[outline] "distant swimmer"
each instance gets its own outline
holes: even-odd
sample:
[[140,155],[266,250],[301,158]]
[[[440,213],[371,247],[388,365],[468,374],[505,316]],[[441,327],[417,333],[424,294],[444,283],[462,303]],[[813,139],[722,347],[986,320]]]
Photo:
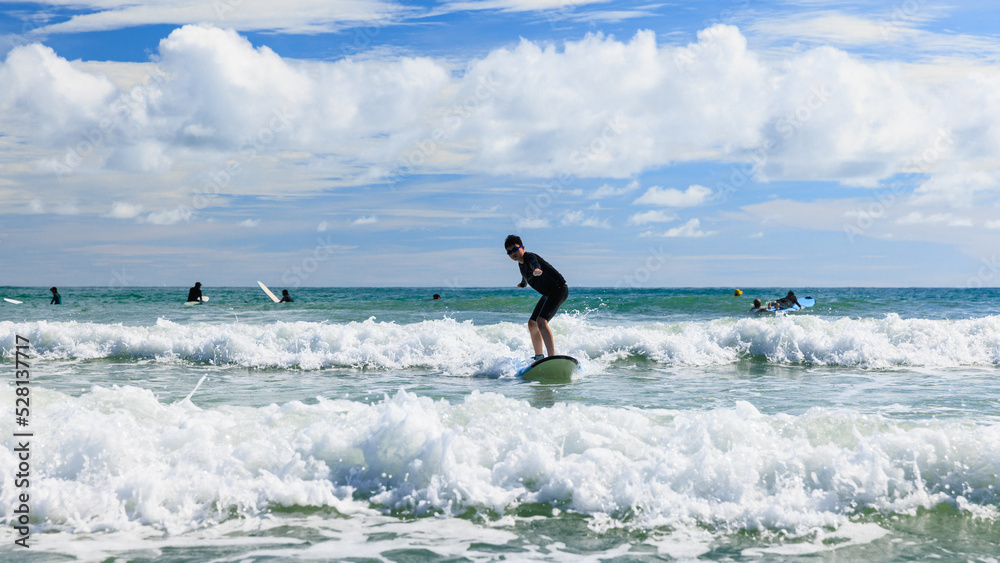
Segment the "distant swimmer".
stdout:
[[55,304],[57,305],[61,304],[61,297],[56,287],[52,287],[50,290],[52,294],[52,298],[49,304]]
[[749,310],[753,313],[759,313],[768,309],[764,306],[759,298],[755,298],[753,302],[753,307]]
[[189,289],[189,293],[187,299],[188,302],[198,301],[202,301],[201,283],[196,281],[195,286]]
[[279,302],[280,303],[289,303],[294,301],[287,290],[282,290],[282,296]]
[[568,286],[566,281],[558,271],[538,255],[525,251],[521,239],[516,235],[509,235],[503,243],[509,258],[518,262],[522,280],[516,287],[523,288],[529,285],[542,295],[528,321],[528,326],[535,354],[533,360],[537,361],[543,358],[543,344],[549,356],[555,355],[553,335],[548,323],[568,297]]
[[440,300],[440,298],[441,298],[439,294],[433,294],[432,299],[435,300]]
[[802,309],[802,305],[798,301],[792,291],[789,291],[786,296],[777,300],[774,304],[777,309],[787,309],[795,305]]

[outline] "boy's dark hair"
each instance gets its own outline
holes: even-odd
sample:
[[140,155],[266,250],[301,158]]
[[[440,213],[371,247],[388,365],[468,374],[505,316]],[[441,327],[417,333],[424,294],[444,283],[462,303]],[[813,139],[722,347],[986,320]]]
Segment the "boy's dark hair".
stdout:
[[519,246],[523,246],[523,242],[521,240],[519,236],[511,234],[507,236],[504,242],[504,246],[505,250],[514,247]]

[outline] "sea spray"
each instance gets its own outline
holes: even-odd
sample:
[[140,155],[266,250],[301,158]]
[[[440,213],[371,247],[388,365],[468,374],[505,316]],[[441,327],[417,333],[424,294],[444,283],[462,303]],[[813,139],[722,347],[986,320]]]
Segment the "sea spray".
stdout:
[[[496,394],[474,392],[461,402],[434,400],[402,391],[371,404],[322,399],[312,405],[296,401],[258,408],[229,406],[197,407],[198,399],[164,404],[142,388],[96,388],[76,399],[46,390],[37,414],[41,440],[37,464],[36,529],[77,533],[145,528],[175,534],[216,526],[232,518],[265,519],[272,510],[299,507],[325,508],[340,514],[377,513],[412,516],[462,516],[484,521],[521,514],[520,507],[542,505],[631,529],[707,529],[722,533],[749,531],[805,536],[817,528],[835,529],[848,523],[939,508],[991,520],[998,516],[997,469],[1000,465],[1000,424],[928,420],[902,422],[876,415],[814,407],[800,416],[763,414],[749,402],[703,411],[645,410],[559,403],[546,409]],[[7,447],[0,451],[0,472],[8,474],[15,461]],[[10,518],[10,489],[5,487],[0,499],[3,518]],[[6,420],[0,428],[9,437]]]
[[[0,322],[0,347],[7,358],[12,354],[15,332],[31,337],[36,354],[47,360],[82,359],[112,359],[225,364],[262,368],[393,370],[422,367],[455,375],[511,376],[516,365],[509,360],[528,358],[533,352],[525,326],[506,322],[484,325],[447,318],[406,324],[369,319],[361,322],[327,323],[300,321],[265,323],[185,324],[159,319],[152,327],[45,321],[26,323]],[[813,316],[729,319],[614,325],[568,315],[558,316],[551,322],[560,350],[583,360],[599,366],[638,357],[665,366],[702,366],[725,365],[755,357],[771,363],[854,367],[859,368],[1000,366],[1000,315],[960,320],[903,319],[892,313],[880,318],[825,318]]]

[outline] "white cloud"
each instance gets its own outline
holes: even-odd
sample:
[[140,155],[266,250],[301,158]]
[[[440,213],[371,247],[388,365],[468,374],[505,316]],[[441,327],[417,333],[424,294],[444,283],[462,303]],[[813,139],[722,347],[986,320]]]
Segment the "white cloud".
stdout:
[[251,228],[256,227],[261,223],[261,219],[247,219],[240,222],[239,226],[247,228]]
[[543,218],[520,218],[515,221],[516,229],[534,229],[549,228],[550,224],[548,220]]
[[991,220],[985,222],[985,227],[988,229],[1000,229],[1000,220]]
[[672,188],[664,188],[657,186],[649,188],[644,194],[634,201],[635,204],[652,205],[675,207],[688,207],[700,205],[709,199],[712,194],[712,190],[700,185],[691,185],[686,190],[682,191]]
[[649,223],[671,222],[677,220],[677,215],[672,213],[661,210],[651,210],[646,212],[636,213],[629,217],[628,223],[639,225]]
[[143,206],[141,205],[135,205],[125,202],[114,202],[111,210],[107,216],[112,218],[127,219],[131,219],[137,217],[142,212]]
[[807,202],[783,199],[745,206],[740,209],[746,213],[746,219],[775,226],[779,225],[804,231],[825,231],[837,233],[847,245],[855,243],[861,238],[867,238],[898,241],[917,241],[950,246],[974,256],[996,247],[996,234],[987,228],[977,229],[971,228],[994,220],[1000,228],[1000,221],[996,220],[996,207],[992,206],[970,209],[960,214],[942,211],[940,207],[915,205],[916,197],[900,194],[883,204],[874,198],[826,199]]
[[40,214],[49,213],[59,215],[77,215],[80,211],[75,200],[71,200],[60,202],[54,205],[46,205],[45,202],[39,199],[33,199],[28,202],[28,212],[35,214]]
[[691,238],[695,238],[713,235],[716,231],[711,231],[705,232],[701,230],[700,220],[695,217],[680,227],[673,228],[663,233],[656,233],[652,231],[648,231],[639,235],[645,237],[661,237],[672,238],[676,237]]
[[564,12],[590,4],[597,4],[606,3],[611,0],[458,0],[443,3],[442,9],[449,12],[482,10],[515,12],[554,10]]
[[[828,46],[777,55],[753,51],[737,27],[718,25],[701,31],[696,42],[682,46],[658,44],[655,32],[641,31],[625,42],[598,33],[556,46],[523,40],[514,47],[496,49],[465,64],[420,57],[374,56],[362,60],[306,61],[283,58],[266,46],[256,47],[232,30],[190,25],[175,30],[160,43],[155,64],[137,65],[160,77],[132,87],[121,86],[100,73],[101,63],[70,63],[40,44],[16,47],[0,65],[0,119],[7,135],[28,140],[37,151],[49,151],[53,163],[67,160],[66,146],[89,149],[80,167],[69,172],[113,170],[145,174],[178,174],[176,186],[206,168],[217,171],[235,156],[239,168],[221,190],[234,193],[299,193],[324,189],[314,178],[340,178],[343,184],[383,184],[425,173],[624,178],[682,161],[733,162],[733,174],[777,180],[830,180],[871,187],[899,172],[928,174],[919,194],[953,205],[967,205],[996,184],[1000,159],[1000,71],[986,66],[943,83],[896,63],[863,59]],[[672,207],[703,204],[717,190],[692,186],[683,191],[653,187],[635,202]],[[608,182],[590,198],[617,197],[640,186],[633,180],[621,189]],[[150,183],[133,200],[150,208],[162,185]],[[59,187],[70,198],[74,186]]]
[[925,29],[925,24],[939,18],[950,17],[951,6],[924,2],[894,4],[881,8],[875,7],[879,14],[852,14],[831,10],[807,11],[790,15],[764,16],[749,24],[746,29],[759,41],[776,43],[792,41],[802,44],[818,44],[849,48],[878,47],[881,52],[933,60],[957,53],[993,53],[997,45],[991,38],[957,33],[951,30],[936,32]]
[[155,225],[172,225],[189,220],[191,216],[190,212],[185,209],[178,208],[171,210],[164,210],[152,212],[146,216],[145,221]]
[[105,77],[81,71],[65,59],[58,56],[52,48],[35,43],[14,48],[0,66],[0,108],[4,108],[2,121],[9,135],[12,126],[20,125],[23,129],[19,132],[46,145],[63,147],[67,143],[75,145],[88,140],[85,135],[89,127],[100,130],[95,126],[118,91],[113,83]]
[[632,180],[631,182],[621,187],[610,184],[605,184],[600,187],[591,194],[586,197],[589,199],[603,199],[623,195],[637,190],[640,186],[639,182],[636,180]]
[[377,223],[378,220],[376,216],[363,216],[356,219],[351,223],[354,225],[365,225]]
[[973,227],[973,222],[970,218],[957,217],[950,213],[937,213],[926,215],[918,211],[914,211],[903,217],[895,221],[896,224],[903,225],[934,224],[943,224],[952,227]]
[[288,0],[278,3],[261,0],[221,0],[214,2],[203,2],[196,0],[166,0],[139,2],[124,0],[91,1],[74,5],[94,11],[73,16],[69,20],[39,28],[41,33],[64,33],[109,30],[145,25],[167,24],[176,26],[209,22],[217,25],[244,31],[275,30],[280,32],[307,34],[335,31],[354,25],[382,26],[394,24],[404,12],[416,12],[397,3],[381,0]]
[[915,193],[917,203],[927,205],[939,205],[943,204],[953,207],[970,209],[975,207],[976,199],[981,194],[1000,191],[1000,168],[991,171],[971,170],[964,166],[960,166],[955,169],[950,168],[938,172],[921,183]]
[[917,31],[912,21],[898,19],[894,21],[875,19],[832,11],[802,13],[788,16],[764,18],[755,22],[750,26],[751,31],[773,38],[789,39],[827,44],[836,44],[850,46],[860,46],[899,40],[915,35]]
[[565,212],[560,223],[564,226],[575,225],[587,227],[610,229],[611,227],[607,220],[602,220],[595,217],[586,217],[583,211]]

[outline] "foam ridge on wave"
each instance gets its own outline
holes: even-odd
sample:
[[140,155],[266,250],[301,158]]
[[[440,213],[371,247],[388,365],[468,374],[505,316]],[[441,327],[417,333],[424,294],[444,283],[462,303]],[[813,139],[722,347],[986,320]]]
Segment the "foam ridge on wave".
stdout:
[[[522,324],[504,322],[482,325],[445,318],[406,324],[369,320],[349,323],[297,322],[210,324],[181,324],[161,319],[153,326],[62,322],[0,323],[0,345],[6,358],[13,354],[15,333],[30,337],[34,352],[48,359],[83,359],[106,358],[178,360],[258,367],[393,369],[426,368],[462,375],[477,374],[501,375],[511,369],[511,358],[526,358],[532,354],[527,331]],[[879,369],[890,367],[1000,365],[1000,315],[963,320],[902,319],[892,313],[878,319],[798,317],[723,319],[699,322],[647,323],[628,325],[601,324],[571,315],[559,315],[551,322],[559,351],[603,366],[624,358],[639,357],[666,365],[689,366],[725,365],[755,356],[773,363],[799,363]]]
[[[835,529],[870,515],[906,515],[943,506],[984,519],[997,519],[1000,457],[1000,423],[974,425],[958,421],[895,421],[882,416],[816,408],[797,416],[763,414],[747,401],[708,411],[647,410],[565,404],[543,409],[493,393],[474,393],[455,405],[402,391],[373,404],[319,398],[317,405],[296,402],[259,408],[228,406],[201,409],[190,401],[161,404],[150,391],[133,387],[95,388],[77,399],[41,389],[33,424],[45,437],[45,452],[32,463],[32,518],[37,531],[97,532],[144,528],[173,534],[214,526],[233,518],[262,518],[276,507],[324,507],[344,514],[469,515],[488,520],[515,518],[521,505],[544,505],[585,515],[598,526],[776,532],[796,537],[820,528]],[[0,495],[0,517],[10,522],[16,488],[5,487]],[[11,447],[0,448],[0,473],[12,475],[17,463]],[[7,416],[0,423],[7,446],[12,438],[12,423]],[[13,399],[12,390],[3,388],[0,399]]]

